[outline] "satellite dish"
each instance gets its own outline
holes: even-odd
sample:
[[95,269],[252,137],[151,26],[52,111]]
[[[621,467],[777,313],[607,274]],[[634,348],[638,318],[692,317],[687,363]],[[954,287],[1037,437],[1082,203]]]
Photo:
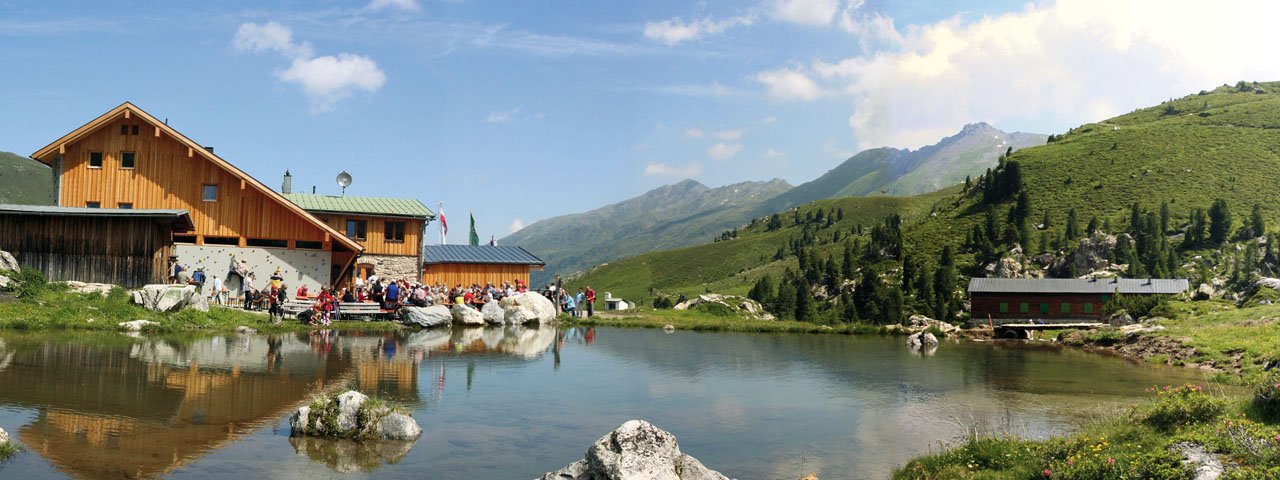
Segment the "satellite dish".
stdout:
[[349,186],[352,182],[352,177],[347,171],[343,171],[337,175],[336,180],[337,184],[343,189],[343,193],[345,196],[345,188]]

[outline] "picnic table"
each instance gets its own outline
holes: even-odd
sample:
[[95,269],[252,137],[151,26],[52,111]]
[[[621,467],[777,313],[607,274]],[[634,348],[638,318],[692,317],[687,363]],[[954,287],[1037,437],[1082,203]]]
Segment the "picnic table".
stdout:
[[[340,320],[346,319],[350,320],[357,319],[368,321],[374,319],[389,319],[393,311],[383,309],[378,303],[370,302],[338,302],[335,319]],[[313,308],[315,302],[302,300],[289,300],[282,304],[283,311],[287,315],[297,316],[303,312]]]

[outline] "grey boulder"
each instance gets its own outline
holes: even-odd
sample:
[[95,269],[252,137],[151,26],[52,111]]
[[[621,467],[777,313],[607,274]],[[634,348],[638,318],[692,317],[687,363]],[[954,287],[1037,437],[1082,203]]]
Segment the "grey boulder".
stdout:
[[543,323],[549,323],[555,320],[557,313],[555,305],[550,300],[535,292],[526,292],[502,299],[500,304],[504,311],[504,321],[508,324],[522,324],[534,322]]
[[450,311],[453,323],[456,325],[469,326],[483,326],[485,322],[484,318],[481,312],[471,307],[464,305],[454,305]]
[[19,271],[21,268],[16,259],[13,255],[3,250],[0,250],[0,270]]
[[482,307],[481,312],[484,322],[493,325],[500,325],[504,323],[505,314],[502,308],[498,302],[492,301],[488,302]]
[[438,305],[427,307],[417,307],[407,306],[400,309],[401,318],[403,323],[428,328],[442,326],[448,326],[452,321],[452,315],[448,307]]
[[[193,297],[200,297],[195,286],[189,285],[178,285],[155,284],[146,285],[139,289],[131,291],[133,303],[140,305],[149,310],[160,312],[173,312],[189,306],[195,301]],[[207,311],[207,302],[203,310]]]
[[547,480],[728,480],[725,476],[706,467],[693,457],[681,452],[676,439],[673,435],[642,420],[631,420],[598,440],[587,450],[585,458],[572,463],[559,470],[547,473],[539,478]]

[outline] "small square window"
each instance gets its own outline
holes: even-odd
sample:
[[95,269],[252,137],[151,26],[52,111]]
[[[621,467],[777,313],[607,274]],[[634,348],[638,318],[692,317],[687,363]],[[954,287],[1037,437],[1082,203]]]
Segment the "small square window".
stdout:
[[346,220],[346,237],[356,240],[366,240],[367,228],[367,221],[363,220]]
[[102,168],[103,162],[103,152],[89,152],[89,168]]
[[86,207],[89,208],[100,208],[100,202],[96,201],[89,201],[87,202],[86,203]]
[[120,202],[118,206],[119,209],[133,209],[133,203],[129,202]]
[[1047,303],[1040,303],[1039,308],[1039,310],[1041,314],[1045,314],[1049,313],[1050,307],[1049,303],[1045,302]]
[[121,152],[121,158],[120,160],[121,164],[121,168],[127,169],[131,169],[135,168],[135,160],[136,156],[135,152]]
[[1029,303],[1025,302],[1021,302],[1019,306],[1019,312],[1022,313],[1028,313],[1029,311]]
[[1060,313],[1063,314],[1070,314],[1071,310],[1070,303],[1065,302],[1060,304]]
[[385,241],[390,242],[404,242],[405,238],[405,222],[389,222],[391,221],[385,223]]
[[999,312],[1002,313],[1008,313],[1009,311],[1009,304],[1004,302],[1000,303],[999,304]]
[[1085,303],[1081,306],[1083,306],[1083,313],[1088,314],[1092,314],[1094,309],[1093,308],[1093,304],[1091,303]]
[[132,124],[130,131],[131,135],[138,135],[140,131],[140,126],[136,124],[134,124],[133,126]]
[[121,125],[120,130],[120,134],[123,135],[128,135],[129,133],[129,125]]
[[218,195],[218,186],[215,184],[204,184],[202,191],[202,197],[203,201],[208,202],[216,202]]

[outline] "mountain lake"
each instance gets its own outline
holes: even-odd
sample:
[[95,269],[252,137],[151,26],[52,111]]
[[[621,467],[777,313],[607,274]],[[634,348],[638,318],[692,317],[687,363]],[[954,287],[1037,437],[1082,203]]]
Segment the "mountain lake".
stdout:
[[[363,478],[532,479],[581,458],[591,443],[629,419],[645,419],[677,436],[682,450],[731,478],[793,480],[813,471],[822,479],[884,478],[893,467],[961,436],[966,428],[977,427],[1036,437],[1067,431],[1104,413],[1121,411],[1144,399],[1148,386],[1206,381],[1202,372],[1147,364],[1035,342],[944,342],[931,356],[910,351],[901,337],[697,332],[604,328],[506,327],[381,333],[323,331],[280,335],[133,336],[96,333],[0,333],[0,423],[25,449],[0,466],[2,478]],[[288,416],[316,394],[349,388],[405,405],[425,431],[412,445],[289,438]]]

